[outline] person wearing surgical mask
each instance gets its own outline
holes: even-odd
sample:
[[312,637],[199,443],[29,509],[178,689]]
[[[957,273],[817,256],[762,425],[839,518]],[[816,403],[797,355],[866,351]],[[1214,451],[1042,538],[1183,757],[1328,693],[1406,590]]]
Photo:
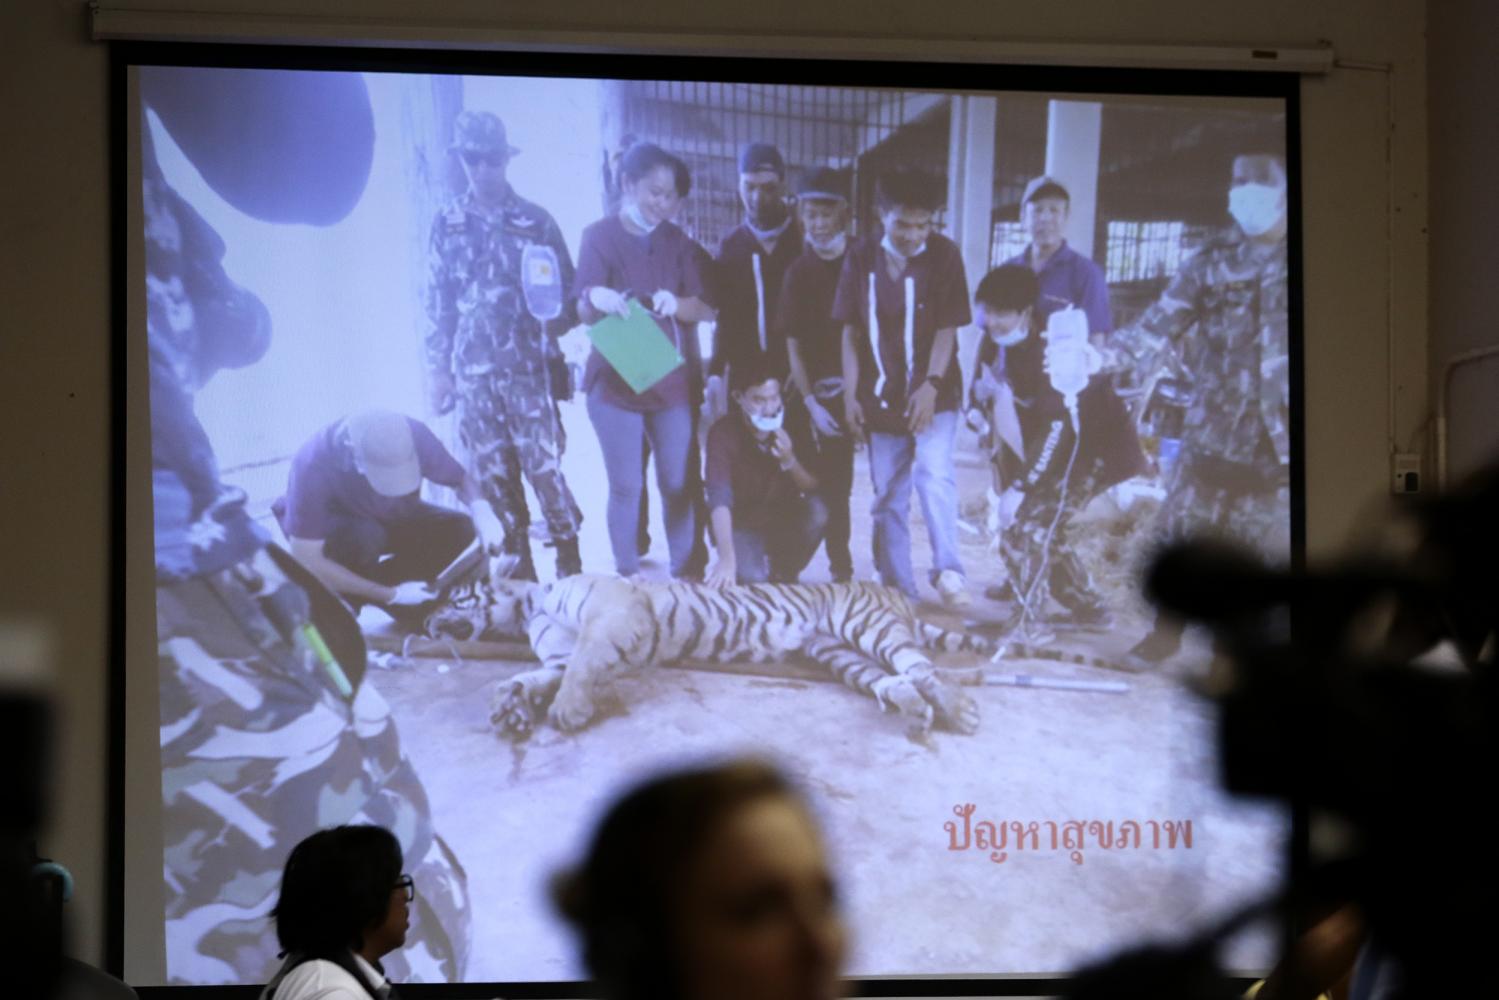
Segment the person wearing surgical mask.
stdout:
[[707,395],[710,421],[727,412],[723,387],[733,379],[732,368],[762,354],[773,357],[784,379],[788,365],[785,340],[774,324],[785,271],[803,250],[801,228],[787,196],[786,167],[781,152],[772,144],[752,141],[741,149],[738,164],[738,193],[743,212],[742,222],[723,238],[713,273],[718,310]]
[[[978,365],[970,396],[975,422],[988,425],[993,486],[990,521],[1003,570],[1001,581],[985,590],[985,597],[1008,602],[1015,625],[1030,617],[1059,621],[1071,627],[1099,628],[1110,624],[1110,615],[1085,563],[1069,543],[1071,522],[1101,490],[1142,472],[1145,464],[1127,411],[1107,378],[1091,377],[1075,400],[1076,424],[1053,372],[1044,369],[1043,356],[1049,330],[1035,320],[1043,293],[1033,269],[1013,262],[989,271],[974,292],[980,327],[997,352],[993,362]],[[1117,425],[1129,427],[1128,448],[1119,447],[1117,437],[1097,430]],[[1061,609],[1060,617],[1046,614],[1052,601]],[[1082,320],[1076,310],[1052,315]]]
[[730,413],[716,422],[708,433],[706,491],[712,535],[718,554],[704,581],[715,588],[736,583],[794,583],[819,546],[827,519],[826,506],[817,494],[818,480],[802,461],[812,450],[810,436],[798,421],[788,426],[778,369],[768,357],[750,358],[735,370]]
[[[679,205],[681,186],[676,159],[658,146],[642,142],[631,148],[621,160],[621,210],[585,228],[581,242],[574,288],[580,318],[591,325],[608,315],[628,316],[632,300],[651,314],[656,324],[682,355],[689,356],[697,322],[712,320],[715,314],[707,299],[698,246],[671,219]],[[599,439],[609,485],[606,520],[617,573],[629,578],[639,573],[638,524],[642,487],[641,456],[647,439],[655,461],[673,577],[689,575],[696,533],[690,471],[693,429],[691,365],[682,364],[645,390],[637,393],[597,350],[591,351],[582,381],[589,415]]]
[[972,320],[962,254],[954,242],[935,231],[936,214],[943,202],[941,182],[919,171],[901,168],[882,175],[876,181],[876,206],[885,234],[848,249],[834,300],[833,315],[843,326],[842,357],[845,427],[867,439],[872,486],[873,556],[883,584],[921,600],[911,562],[910,499],[914,485],[928,533],[932,562],[928,580],[946,605],[959,609],[971,603],[957,542],[958,501],[953,450],[962,389],[955,334]]
[[775,327],[786,342],[791,382],[801,400],[796,418],[810,425],[814,448],[806,457],[819,482],[819,492],[829,512],[824,542],[830,576],[836,582],[852,579],[850,499],[853,481],[854,436],[843,426],[842,327],[831,312],[848,244],[850,178],[847,172],[824,167],[804,172],[798,188],[798,206],[805,239],[802,251],[786,271],[779,298]]
[[[1166,540],[1212,534],[1254,545],[1266,559],[1289,559],[1289,489],[1290,469],[1287,233],[1288,225],[1287,173],[1281,154],[1255,152],[1234,157],[1224,206],[1233,222],[1187,260],[1158,299],[1133,324],[1110,335],[1104,352],[1106,369],[1131,369],[1144,385],[1164,371],[1188,381],[1194,392],[1187,406],[1178,457],[1167,474],[1160,528]],[[1178,652],[1182,638],[1181,626],[1161,618],[1130,652],[1139,668],[1157,664]]]

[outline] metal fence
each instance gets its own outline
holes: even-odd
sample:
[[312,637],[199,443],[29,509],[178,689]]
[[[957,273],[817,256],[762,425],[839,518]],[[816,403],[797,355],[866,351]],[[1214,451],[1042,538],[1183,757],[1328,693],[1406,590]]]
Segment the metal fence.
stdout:
[[[901,163],[944,173],[948,151],[945,118],[946,97],[884,89],[674,81],[622,81],[612,84],[606,102],[605,142],[616,151],[635,141],[650,141],[683,158],[692,172],[692,189],[679,221],[685,231],[711,250],[741,221],[737,162],[740,149],[749,142],[769,142],[780,150],[787,164],[792,190],[801,171],[818,165],[852,170],[856,231],[871,224],[873,173],[898,158]],[[930,134],[936,116],[943,116],[940,138]],[[912,130],[919,121],[927,127]]]

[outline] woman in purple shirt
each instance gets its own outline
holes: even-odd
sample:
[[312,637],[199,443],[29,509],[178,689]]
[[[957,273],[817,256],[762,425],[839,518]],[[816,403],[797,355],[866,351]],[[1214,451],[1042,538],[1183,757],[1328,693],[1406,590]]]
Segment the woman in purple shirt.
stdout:
[[[625,315],[632,297],[655,314],[657,324],[684,356],[690,356],[696,323],[713,319],[714,311],[703,299],[704,285],[696,244],[670,220],[681,197],[674,158],[656,145],[638,144],[625,153],[621,165],[623,202],[619,213],[592,224],[583,232],[575,280],[580,317],[590,324],[611,313]],[[640,457],[647,438],[655,458],[673,576],[687,572],[696,532],[689,466],[693,431],[690,365],[682,365],[644,392],[635,393],[596,350],[589,357],[584,377],[588,411],[603,453],[609,486],[607,522],[618,574],[629,577],[638,572],[637,523],[641,493]]]

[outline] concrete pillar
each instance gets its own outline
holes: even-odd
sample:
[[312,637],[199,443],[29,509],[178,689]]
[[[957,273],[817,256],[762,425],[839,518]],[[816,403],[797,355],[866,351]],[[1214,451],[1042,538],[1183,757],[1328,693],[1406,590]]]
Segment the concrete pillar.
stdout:
[[1066,235],[1069,244],[1074,250],[1099,262],[1094,252],[1094,239],[1096,228],[1101,122],[1101,103],[1054,100],[1049,103],[1045,173],[1056,178],[1066,186],[1071,197],[1070,219]]
[[[991,239],[997,98],[989,96],[953,96],[951,105],[947,219],[947,234],[960,248],[970,293],[988,269]],[[971,374],[979,336],[976,326],[959,330],[958,353],[966,382]]]

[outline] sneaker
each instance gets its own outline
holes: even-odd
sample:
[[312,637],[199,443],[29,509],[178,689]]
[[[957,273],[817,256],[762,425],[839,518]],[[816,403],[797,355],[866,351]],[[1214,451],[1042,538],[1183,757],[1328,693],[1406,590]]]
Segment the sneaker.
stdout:
[[1007,580],[1001,583],[986,586],[982,595],[987,599],[998,602],[1007,602],[1015,599],[1014,591]]
[[1132,647],[1126,654],[1126,662],[1134,669],[1141,672],[1153,669],[1180,650],[1182,638],[1182,629],[1173,623],[1166,623],[1158,620],[1150,632]]
[[945,605],[954,608],[963,608],[969,606],[971,602],[971,597],[967,590],[967,581],[961,574],[952,570],[945,570],[938,574],[935,586]]

